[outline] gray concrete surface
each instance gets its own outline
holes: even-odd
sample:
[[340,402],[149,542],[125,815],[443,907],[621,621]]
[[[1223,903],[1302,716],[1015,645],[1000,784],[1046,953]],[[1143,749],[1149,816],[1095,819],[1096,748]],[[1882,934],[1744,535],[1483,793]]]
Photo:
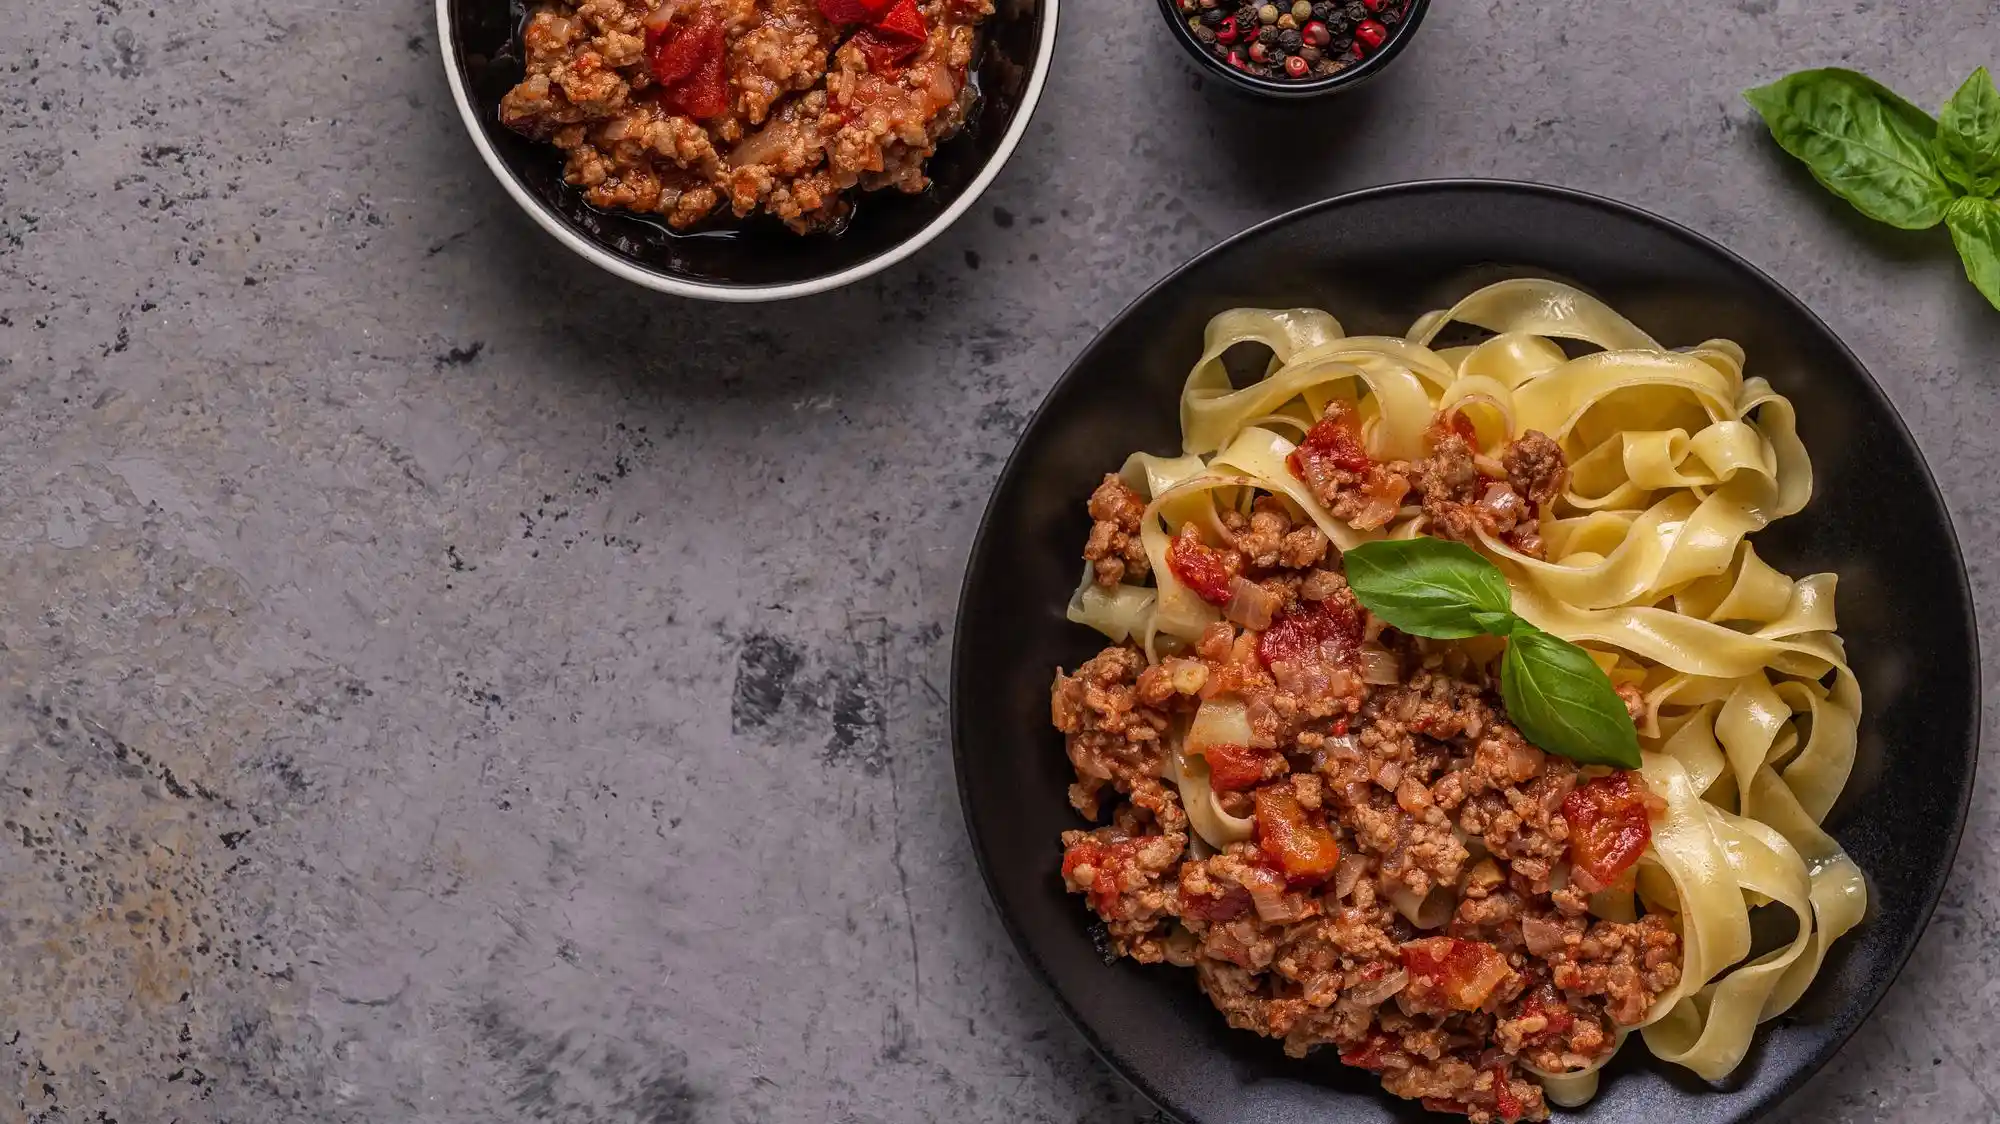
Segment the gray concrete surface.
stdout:
[[[1017,963],[976,880],[952,790],[942,696],[958,578],[990,482],[1030,408],[1097,326],[1174,263],[1246,223],[1339,189],[1430,174],[1500,174],[1560,182],[1635,200],[1728,242],[1806,297],[1868,361],[1925,446],[1959,521],[1994,643],[2000,320],[1962,281],[1943,236],[1870,231],[1777,157],[1735,92],[1793,67],[1845,61],[1935,106],[1976,63],[2000,64],[2000,34],[1981,0],[1694,0],[1681,4],[1443,0],[1404,62],[1366,95],[1310,108],[1260,108],[1199,87],[1141,1],[1070,4],[1043,113],[985,202],[917,260],[853,291],[779,309],[729,309],[661,299],[592,272],[517,215],[477,160],[448,101],[428,4],[385,0],[25,0],[0,39],[0,1075],[0,1122],[723,1122],[1142,1121],[1152,1112],[1092,1057]],[[2000,809],[1989,769],[1943,908],[1886,1007],[1789,1110],[1790,1121],[2000,1119],[1990,1033],[2000,1006]]]

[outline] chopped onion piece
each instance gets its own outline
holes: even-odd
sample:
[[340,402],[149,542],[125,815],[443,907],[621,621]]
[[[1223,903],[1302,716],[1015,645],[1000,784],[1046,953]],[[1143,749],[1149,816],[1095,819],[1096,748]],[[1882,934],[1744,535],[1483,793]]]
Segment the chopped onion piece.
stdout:
[[1282,603],[1282,598],[1258,584],[1240,576],[1231,578],[1230,599],[1223,611],[1224,617],[1232,622],[1247,628],[1260,631],[1269,627],[1274,615]]
[[1367,857],[1355,850],[1344,850],[1337,864],[1333,880],[1334,896],[1338,899],[1347,899],[1360,877],[1365,873],[1368,861]]
[[1539,956],[1561,949],[1564,945],[1565,929],[1558,923],[1543,917],[1527,916],[1521,922],[1521,930],[1524,943],[1530,953]]
[[1365,981],[1346,991],[1342,996],[1361,1006],[1372,1006],[1383,1002],[1402,991],[1408,983],[1408,974],[1403,968],[1397,968],[1375,980]]
[[1359,651],[1359,662],[1363,681],[1372,685],[1398,685],[1401,681],[1400,664],[1395,655],[1378,644],[1364,644]]

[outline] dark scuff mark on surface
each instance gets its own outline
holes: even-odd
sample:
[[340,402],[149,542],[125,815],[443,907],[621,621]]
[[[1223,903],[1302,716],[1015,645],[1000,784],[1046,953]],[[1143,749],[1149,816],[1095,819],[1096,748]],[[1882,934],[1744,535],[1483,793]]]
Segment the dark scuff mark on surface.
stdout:
[[741,734],[770,727],[794,689],[803,664],[802,653],[782,639],[760,631],[745,638],[737,659],[735,684],[732,693],[732,731]]
[[468,345],[461,346],[455,345],[444,352],[434,356],[434,361],[440,370],[447,367],[468,365],[477,360],[484,350],[485,345],[483,341],[476,340]]
[[743,736],[778,730],[788,737],[819,732],[825,739],[819,755],[823,763],[857,768],[869,776],[879,775],[887,764],[886,707],[888,628],[882,617],[859,618],[851,630],[855,638],[835,654],[807,651],[792,642],[767,632],[750,633],[742,642],[737,655],[731,707],[732,732]]
[[604,1036],[567,1031],[551,1034],[530,1029],[514,1019],[496,999],[486,999],[471,1014],[472,1025],[488,1053],[513,1073],[507,1088],[508,1101],[528,1119],[538,1121],[590,1120],[595,1124],[695,1124],[711,1096],[689,1079],[687,1054],[679,1048],[641,1036],[629,1047]]
[[881,774],[887,762],[886,709],[882,698],[888,682],[887,662],[888,634],[886,621],[879,616],[856,619],[852,629],[856,636],[851,653],[829,672],[828,700],[833,732],[821,757],[826,763],[853,765],[870,776]]

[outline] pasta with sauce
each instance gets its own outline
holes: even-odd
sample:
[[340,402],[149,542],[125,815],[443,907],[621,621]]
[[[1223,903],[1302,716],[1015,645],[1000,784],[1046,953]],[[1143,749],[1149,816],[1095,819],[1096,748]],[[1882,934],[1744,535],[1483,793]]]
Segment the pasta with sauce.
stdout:
[[[1551,280],[1513,280],[1485,287],[1395,336],[1350,336],[1323,311],[1236,309],[1214,317],[1180,399],[1181,455],[1133,454],[1092,498],[1093,533],[1069,618],[1101,631],[1115,646],[1055,685],[1053,712],[1079,771],[1073,802],[1093,816],[1107,787],[1124,799],[1109,827],[1066,834],[1065,879],[1095,907],[1122,953],[1192,965],[1231,1023],[1283,1038],[1293,1051],[1330,1043],[1403,1095],[1480,1120],[1539,1119],[1542,1101],[1577,1106],[1595,1094],[1598,1070],[1635,1029],[1654,1054],[1714,1081],[1743,1061],[1756,1026],[1789,1010],[1867,903],[1863,876],[1821,826],[1853,767],[1861,698],[1836,631],[1833,573],[1791,579],[1759,558],[1750,536],[1807,504],[1813,475],[1788,401],[1746,370],[1744,352],[1725,339],[1671,351],[1597,299]],[[1588,651],[1626,699],[1644,751],[1636,776],[1577,768],[1524,745],[1491,697],[1497,639],[1433,642],[1398,636],[1345,601],[1336,556],[1366,541],[1424,535],[1460,539],[1502,568],[1519,617]],[[1750,914],[1762,907],[1793,916],[1791,939],[1753,956]],[[1411,1044],[1424,1032],[1484,1036],[1487,1052],[1430,1057]],[[1264,377],[1236,386],[1223,357],[1241,344],[1269,349]],[[1452,325],[1484,331],[1474,344],[1437,346]],[[1619,845],[1604,823],[1637,828]]]

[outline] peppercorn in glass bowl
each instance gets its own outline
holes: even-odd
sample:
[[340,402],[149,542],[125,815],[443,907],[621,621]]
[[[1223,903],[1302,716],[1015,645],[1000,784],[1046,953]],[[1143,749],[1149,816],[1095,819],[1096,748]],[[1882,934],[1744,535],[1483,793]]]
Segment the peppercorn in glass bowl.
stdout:
[[1158,0],[1176,37],[1203,68],[1245,91],[1268,97],[1303,98],[1344,90],[1363,83],[1386,68],[1416,32],[1430,0]]

